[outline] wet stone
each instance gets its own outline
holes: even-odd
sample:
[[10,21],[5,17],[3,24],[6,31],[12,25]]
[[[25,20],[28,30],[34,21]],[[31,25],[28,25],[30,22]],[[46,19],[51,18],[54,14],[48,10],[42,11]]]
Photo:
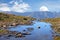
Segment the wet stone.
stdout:
[[33,31],[35,29],[33,28],[27,28],[28,31]]
[[3,36],[1,35],[0,35],[1,38]]
[[31,33],[29,32],[26,32],[21,34],[25,35],[31,35]]
[[8,37],[12,37],[12,35],[8,35]]
[[16,38],[19,37],[24,37],[22,33],[21,32],[16,34]]

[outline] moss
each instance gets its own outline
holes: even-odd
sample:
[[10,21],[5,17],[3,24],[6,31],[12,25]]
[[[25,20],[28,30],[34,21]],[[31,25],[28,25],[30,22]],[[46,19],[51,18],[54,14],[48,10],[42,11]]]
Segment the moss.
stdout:
[[0,35],[8,34],[8,30],[2,30],[1,28],[0,33]]
[[60,36],[56,36],[55,38],[54,36],[54,40],[60,40]]

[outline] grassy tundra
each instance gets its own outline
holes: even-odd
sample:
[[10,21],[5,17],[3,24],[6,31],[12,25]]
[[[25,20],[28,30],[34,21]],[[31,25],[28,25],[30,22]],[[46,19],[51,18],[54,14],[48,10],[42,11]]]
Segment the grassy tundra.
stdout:
[[4,27],[8,26],[22,24],[20,25],[25,25],[26,24],[27,25],[32,23],[32,20],[34,20],[34,18],[25,16],[17,16],[12,14],[8,14],[0,12],[0,27]]

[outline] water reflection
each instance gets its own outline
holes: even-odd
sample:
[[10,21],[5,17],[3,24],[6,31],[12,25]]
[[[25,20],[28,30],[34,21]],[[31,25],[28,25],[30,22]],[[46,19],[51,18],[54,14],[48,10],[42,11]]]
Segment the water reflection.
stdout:
[[30,35],[25,36],[27,37],[20,38],[16,38],[10,37],[12,38],[8,40],[13,40],[11,39],[16,40],[53,40],[52,35],[52,31],[51,33],[52,30],[49,23],[42,22],[36,21],[32,21],[35,23],[32,25],[20,25],[14,28],[11,28],[8,30],[13,31],[24,32],[22,33],[27,32],[32,34]]

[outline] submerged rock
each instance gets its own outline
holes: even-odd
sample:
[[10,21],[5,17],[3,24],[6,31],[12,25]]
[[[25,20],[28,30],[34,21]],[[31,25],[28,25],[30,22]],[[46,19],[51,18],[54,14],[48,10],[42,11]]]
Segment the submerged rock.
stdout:
[[27,30],[22,30],[25,32]]
[[33,31],[35,29],[33,28],[27,28],[28,31]]

